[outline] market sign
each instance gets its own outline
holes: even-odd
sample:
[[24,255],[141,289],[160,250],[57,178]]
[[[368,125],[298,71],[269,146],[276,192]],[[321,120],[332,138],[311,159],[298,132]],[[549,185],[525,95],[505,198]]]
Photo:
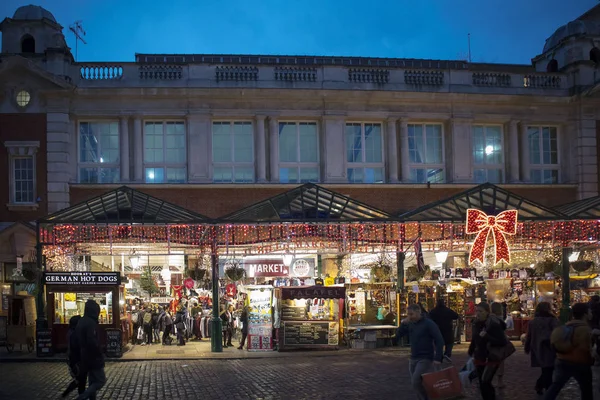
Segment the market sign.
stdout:
[[77,285],[121,285],[121,277],[119,272],[44,272],[44,284],[49,285],[68,285],[72,284]]
[[331,299],[345,299],[345,287],[333,287],[314,286],[310,287],[282,287],[282,300],[301,299],[312,299],[316,298]]
[[315,258],[295,258],[292,263],[291,268],[291,275],[295,277],[314,277],[315,265]]
[[274,277],[289,276],[289,267],[285,265],[283,259],[244,259],[243,264],[248,277]]

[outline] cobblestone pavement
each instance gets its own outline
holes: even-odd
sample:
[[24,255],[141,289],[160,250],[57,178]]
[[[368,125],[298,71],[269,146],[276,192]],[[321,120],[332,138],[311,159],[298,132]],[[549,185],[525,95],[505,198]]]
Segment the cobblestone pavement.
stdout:
[[[99,399],[169,399],[344,399],[361,399],[365,398],[384,399],[411,399],[415,398],[410,388],[406,355],[398,352],[375,352],[323,357],[315,356],[263,359],[120,362],[107,364],[106,371],[108,383],[100,393]],[[57,399],[70,380],[63,363],[36,363],[0,363],[0,399]],[[529,360],[525,355],[517,353],[507,361],[505,377],[506,388],[500,391],[500,399],[534,400],[533,385],[538,373],[529,367]],[[560,399],[580,399],[576,383],[564,389]],[[467,399],[479,399],[475,388],[467,390]],[[455,356],[456,365],[461,366],[467,357],[463,353]]]

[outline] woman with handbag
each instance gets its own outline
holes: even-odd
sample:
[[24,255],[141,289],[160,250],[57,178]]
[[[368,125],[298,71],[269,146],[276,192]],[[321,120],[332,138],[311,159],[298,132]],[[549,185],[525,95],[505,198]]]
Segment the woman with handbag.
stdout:
[[540,302],[536,308],[534,318],[529,324],[524,346],[525,353],[530,355],[531,361],[531,367],[537,368],[541,368],[541,374],[536,383],[535,390],[538,395],[542,395],[544,391],[548,389],[552,383],[552,378],[556,358],[556,354],[551,345],[551,335],[554,329],[559,326],[559,320],[551,313],[551,304],[547,302]]
[[[480,389],[483,400],[495,400],[495,390],[492,383],[494,376],[499,368],[501,363],[506,357],[514,352],[514,348],[507,339],[505,332],[506,326],[503,321],[491,313],[490,304],[483,302],[476,306],[476,319],[473,324],[472,339],[469,349],[469,355],[473,359],[480,385]],[[510,349],[511,345],[512,347],[512,353]]]

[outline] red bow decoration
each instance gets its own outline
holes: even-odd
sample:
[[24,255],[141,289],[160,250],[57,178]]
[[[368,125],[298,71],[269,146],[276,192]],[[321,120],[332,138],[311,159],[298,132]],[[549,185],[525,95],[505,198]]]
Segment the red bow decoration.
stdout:
[[517,224],[518,210],[512,210],[503,211],[496,216],[489,216],[477,209],[467,209],[466,234],[477,234],[470,252],[469,263],[478,260],[483,263],[484,259],[485,249],[488,237],[491,231],[493,236],[495,245],[495,265],[504,260],[506,263],[510,263],[510,252],[507,240],[505,235],[514,235],[517,231]]

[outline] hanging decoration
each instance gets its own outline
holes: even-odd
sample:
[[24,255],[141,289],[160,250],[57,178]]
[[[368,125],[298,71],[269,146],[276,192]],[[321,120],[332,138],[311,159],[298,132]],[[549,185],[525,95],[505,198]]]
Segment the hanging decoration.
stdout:
[[482,211],[475,209],[468,209],[466,221],[466,234],[477,234],[470,251],[469,264],[477,260],[483,263],[488,237],[491,232],[494,242],[494,247],[495,251],[494,260],[495,265],[503,261],[510,265],[510,249],[505,235],[515,235],[517,231],[518,210],[512,210],[503,211],[496,216],[490,216]]

